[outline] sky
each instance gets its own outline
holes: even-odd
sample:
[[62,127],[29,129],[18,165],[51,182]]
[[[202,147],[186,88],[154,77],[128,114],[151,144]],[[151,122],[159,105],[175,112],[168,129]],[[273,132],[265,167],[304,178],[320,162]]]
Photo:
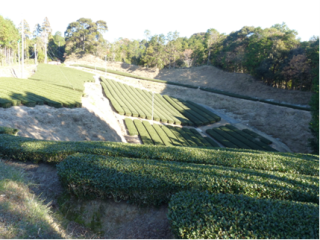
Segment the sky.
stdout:
[[66,30],[68,24],[82,18],[89,18],[95,21],[102,20],[106,21],[109,30],[103,35],[108,41],[113,42],[120,38],[137,39],[141,40],[146,38],[144,34],[145,30],[150,30],[151,35],[160,34],[166,35],[170,32],[178,31],[180,37],[190,37],[193,33],[205,32],[212,27],[222,33],[228,34],[245,26],[268,28],[275,24],[285,22],[288,27],[297,31],[301,41],[307,41],[314,35],[319,36],[320,26],[320,17],[319,13],[320,5],[320,0],[270,0],[266,1],[250,0],[182,0],[123,0],[119,1],[113,0],[90,0],[86,1],[76,0],[11,0],[1,4],[0,15],[13,21],[17,27],[22,18],[27,21],[32,31],[37,23],[43,24],[44,17],[48,17],[53,33],[59,31],[63,34]]

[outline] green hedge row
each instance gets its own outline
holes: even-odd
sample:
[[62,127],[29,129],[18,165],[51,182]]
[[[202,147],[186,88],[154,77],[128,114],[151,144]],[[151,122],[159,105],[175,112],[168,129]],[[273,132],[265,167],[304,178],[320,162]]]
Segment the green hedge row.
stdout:
[[319,207],[317,204],[271,199],[256,199],[241,195],[223,194],[211,194],[207,192],[187,191],[183,191],[173,195],[169,203],[168,216],[172,230],[176,238],[187,239],[319,239]]
[[208,138],[206,137],[202,137],[202,136],[197,130],[192,128],[191,130],[190,128],[190,130],[193,135],[194,136],[200,141],[202,146],[208,147],[218,147],[218,145],[216,144],[213,146],[212,146],[210,142],[207,141]]
[[173,98],[171,97],[175,102],[182,110],[184,114],[187,113],[189,113],[192,117],[193,118],[189,120],[191,120],[195,123],[199,125],[198,126],[202,125],[206,125],[210,124],[210,120],[209,120],[205,117],[201,115],[198,111],[195,111],[187,106],[178,99],[177,98]]
[[[272,143],[271,141],[267,141],[269,142],[267,145],[266,141],[262,142],[258,137],[255,137],[252,135],[250,135],[244,131],[242,131],[238,129],[231,125],[226,125],[225,127],[232,131],[235,136],[237,136],[237,138],[245,143],[253,149],[271,151],[277,151],[268,145],[268,144]],[[248,131],[252,132],[249,130],[248,130]],[[257,136],[259,134],[255,135]]]
[[147,130],[155,145],[164,145],[161,139],[158,134],[153,127],[148,121],[142,121],[142,123]]
[[70,108],[77,107],[81,107],[81,102],[82,92],[66,88],[42,81],[37,81],[29,79],[22,79],[4,78],[0,78],[0,93],[1,97],[0,103],[0,107],[6,107],[17,106],[21,104],[26,106],[33,107],[36,105],[41,105],[46,104],[50,106],[57,107],[66,107]]
[[[58,163],[68,156],[77,152],[101,155],[112,156],[155,159],[166,161],[173,161],[190,163],[207,164],[242,168],[268,170],[307,175],[319,176],[319,155],[271,152],[224,148],[210,149],[202,149],[186,147],[171,147],[148,145],[142,145],[112,142],[95,142],[47,141],[9,135],[5,134],[0,134],[0,154],[6,157],[22,161],[32,161],[37,162],[41,161]],[[141,122],[137,121],[139,123],[143,126]]]
[[111,196],[116,200],[126,200],[134,203],[150,205],[159,205],[163,203],[168,203],[171,196],[180,191],[192,189],[198,191],[207,191],[210,193],[221,193],[240,194],[260,199],[268,198],[275,199],[319,203],[319,177],[314,177],[285,173],[218,166],[147,159],[101,156],[97,155],[76,153],[76,154],[69,156],[57,165],[58,175],[61,182],[71,193],[76,195],[81,198],[92,197],[97,198],[107,198]]
[[208,137],[204,137],[204,139],[208,142],[209,142],[212,147],[220,147],[220,145],[210,138]]
[[203,119],[200,119],[196,117],[196,113],[194,113],[191,111],[186,110],[185,108],[180,106],[176,101],[175,99],[166,95],[162,96],[175,108],[190,120],[191,121],[184,125],[196,126],[199,126],[207,124]]
[[182,128],[182,131],[184,131],[192,142],[196,144],[196,146],[201,147],[208,147],[196,136],[195,136],[194,132],[190,131],[192,130],[188,128]]
[[[300,106],[291,104],[276,102],[270,100],[253,97],[232,93],[225,91],[212,88],[202,87],[200,87],[200,90],[214,93],[242,99],[262,102],[274,105],[286,107],[301,110],[310,111],[310,107],[308,106]],[[158,82],[166,84],[175,85],[190,88],[197,89],[198,87],[192,85],[176,83],[176,82],[154,79],[146,78],[118,71],[108,69],[107,71],[114,74],[140,79],[154,82]],[[77,64],[79,65],[71,65],[73,66],[77,66],[94,69],[94,67],[93,66],[85,65],[81,65]],[[97,70],[105,71],[104,67]]]
[[17,134],[19,130],[17,129],[12,128],[8,127],[0,126],[0,134],[4,134],[15,135],[13,136],[17,135]]
[[159,127],[161,126],[157,124],[153,124],[153,127],[154,129],[157,133],[161,139],[165,146],[172,146],[174,145],[172,141],[171,141],[169,137],[166,133],[163,128]]
[[271,141],[270,140],[265,138],[258,134],[248,129],[244,129],[243,132],[248,133],[246,134],[252,135],[252,136],[260,139],[260,141],[264,142],[266,144],[270,144],[273,142]]
[[189,110],[194,113],[196,113],[195,116],[207,124],[211,124],[217,122],[221,120],[221,118],[217,115],[208,110],[201,106],[197,104],[190,101],[185,101],[181,99],[174,99],[180,106],[184,107],[185,110]]
[[64,88],[78,91],[82,93],[84,90],[84,82],[95,82],[94,78],[92,73],[88,73],[83,71],[67,67],[64,67],[60,65],[38,64],[36,73],[28,79],[36,80],[36,82],[43,82],[48,83],[55,86],[59,86]]
[[112,105],[116,112],[120,114],[121,115],[125,115],[125,111],[124,110],[120,105],[118,101],[112,96],[108,88],[105,83],[102,82],[101,84],[103,89],[106,96],[110,101]]
[[242,135],[238,134],[239,133],[235,131],[230,128],[231,127],[225,126],[223,126],[218,129],[221,129],[223,131],[227,133],[241,142],[248,146],[249,148],[257,150],[266,150],[262,147],[261,147],[254,142],[249,138],[247,138]]
[[138,132],[134,124],[132,119],[126,118],[125,117],[124,121],[127,128],[130,136],[133,136],[138,135]]
[[[209,116],[213,119],[216,121],[214,122],[218,122],[221,120],[221,117],[217,115],[203,107],[198,104],[195,103],[188,100],[187,99],[186,103],[195,107],[196,108],[197,108],[207,115],[208,116]],[[211,122],[211,123],[215,123],[213,122]]]
[[206,132],[208,135],[215,139],[224,146],[230,148],[238,148],[238,146],[234,144],[224,137],[225,136],[220,135],[220,132],[215,128],[211,129],[207,129]]
[[[188,118],[188,120],[182,119],[181,121],[181,125],[188,125],[192,126],[195,124],[190,120],[189,119],[193,116],[188,113],[184,112],[184,110],[176,103],[175,102],[175,101],[168,96],[167,95],[163,95],[163,98],[169,102],[172,106],[182,114]],[[187,114],[184,114],[185,113]]]
[[143,144],[152,145],[154,144],[151,137],[150,136],[148,132],[144,126],[141,122],[141,121],[136,119],[133,121],[135,126],[136,126],[136,130],[137,129],[143,143]]
[[239,148],[247,149],[251,149],[248,145],[244,144],[241,140],[240,142],[237,138],[235,138],[231,132],[230,130],[230,133],[224,130],[220,127],[218,128],[216,128],[215,131],[216,131],[222,136],[228,140]]
[[225,125],[227,126],[222,126],[218,128],[215,128],[211,130],[207,130],[207,133],[212,137],[219,141],[222,144],[227,147],[235,148],[251,149],[255,150],[276,151],[278,151],[264,143],[257,140],[251,135],[249,135],[245,132],[241,131],[230,125]]
[[41,105],[46,104],[55,107],[66,107],[70,108],[82,106],[81,102],[81,98],[83,94],[84,86],[84,82],[94,82],[93,74],[69,68],[64,67],[41,64],[37,67],[37,71],[31,78],[27,79],[3,78],[0,79],[0,92],[1,98],[0,103],[0,107],[6,107],[17,106],[21,104],[26,106],[33,107],[36,105]]
[[174,146],[183,146],[183,145],[176,136],[167,126],[163,125],[161,125],[161,129],[165,132],[167,136],[170,140]]
[[174,127],[169,125],[167,126],[166,126],[175,136],[181,144],[183,146],[187,146],[185,147],[191,146],[188,140],[183,136],[185,134],[182,134],[178,127]]
[[[142,117],[140,118],[152,119],[152,93],[144,90],[139,89],[108,79],[101,77],[101,80],[106,86],[108,88],[111,95],[125,111],[127,116]],[[180,119],[185,119],[185,122],[189,120],[176,110],[166,101],[163,98],[160,94],[154,94],[154,110],[153,119],[156,121],[160,121],[164,123],[170,123],[181,124]]]
[[125,94],[124,88],[122,85],[122,84],[114,82],[115,81],[108,81],[108,85],[109,83],[114,91],[114,95],[116,94],[121,100],[123,105],[125,105],[129,110],[131,114],[131,116],[135,117],[139,117],[140,115],[139,110],[138,110],[134,107],[134,103],[128,95],[129,94]]

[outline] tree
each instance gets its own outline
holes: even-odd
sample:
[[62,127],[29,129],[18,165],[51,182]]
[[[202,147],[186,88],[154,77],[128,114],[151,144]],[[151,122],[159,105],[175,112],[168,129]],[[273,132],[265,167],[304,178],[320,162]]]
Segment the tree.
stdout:
[[209,65],[209,62],[211,51],[212,46],[218,43],[220,36],[219,32],[215,29],[208,29],[207,32],[207,46],[208,54],[207,65]]
[[94,53],[97,46],[104,41],[102,34],[103,33],[108,30],[107,26],[105,21],[100,20],[94,23],[91,19],[85,18],[81,18],[74,22],[70,23],[67,28],[65,32],[66,44],[66,50],[68,55],[72,52],[81,50],[87,52]]
[[187,68],[188,67],[192,66],[192,55],[193,51],[190,49],[186,49],[183,53],[184,58],[184,62]]
[[1,63],[3,66],[5,60],[6,64],[10,64],[14,61],[16,54],[15,55],[15,50],[17,50],[17,41],[20,37],[18,29],[15,26],[11,20],[7,19],[4,19],[1,15],[0,17],[0,57]]
[[167,44],[168,51],[169,57],[168,55],[169,64],[169,68],[171,68],[171,59],[173,58],[174,69],[175,67],[176,59],[179,55],[180,49],[181,51],[182,46],[180,41],[178,41],[179,35],[180,34],[176,31],[174,32],[169,32],[167,35],[167,39],[168,43]]
[[46,32],[48,37],[50,38],[51,37],[52,29],[49,21],[47,17],[45,17],[44,22],[43,20],[42,26],[41,28],[43,32]]
[[33,37],[35,38],[40,37],[43,30],[42,29],[42,28],[39,23],[35,25],[33,33]]
[[310,141],[310,145],[312,148],[314,153],[319,154],[319,37],[317,37],[310,39],[310,40],[306,50],[306,55],[307,57],[310,61],[311,72],[312,84],[312,91],[313,93],[310,104],[311,108],[312,119],[309,125],[309,127],[313,136],[313,137]]

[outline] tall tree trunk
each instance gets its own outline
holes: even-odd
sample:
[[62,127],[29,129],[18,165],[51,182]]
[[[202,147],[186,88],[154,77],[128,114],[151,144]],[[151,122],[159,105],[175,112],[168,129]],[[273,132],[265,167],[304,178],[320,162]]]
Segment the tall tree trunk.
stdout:
[[7,65],[7,52],[6,45],[4,50],[5,54],[5,62]]

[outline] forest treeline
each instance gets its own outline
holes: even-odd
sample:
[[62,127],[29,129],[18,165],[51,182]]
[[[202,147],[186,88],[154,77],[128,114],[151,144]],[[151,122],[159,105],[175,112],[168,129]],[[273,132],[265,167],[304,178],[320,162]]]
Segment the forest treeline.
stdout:
[[57,32],[53,35],[48,18],[44,19],[43,23],[35,25],[32,32],[26,20],[22,20],[17,28],[10,19],[5,19],[0,15],[0,65],[8,65],[19,62],[18,43],[21,44],[21,35],[22,23],[24,28],[25,62],[35,58],[34,47],[36,43],[37,58],[38,62],[43,62],[45,58],[45,46],[47,46],[47,55],[48,59],[63,61],[65,57],[74,53],[79,54],[89,53],[109,61],[118,61],[147,67],[168,68],[186,68],[204,65],[212,65],[229,72],[248,73],[269,86],[291,90],[313,91],[314,95],[310,104],[313,110],[313,119],[310,126],[316,142],[311,143],[319,150],[319,37],[314,36],[308,41],[302,41],[297,37],[298,33],[288,27],[285,23],[273,25],[269,28],[253,27],[246,26],[229,34],[221,33],[212,28],[204,32],[194,34],[190,37],[180,37],[177,31],[165,34],[158,34],[152,35],[149,29],[145,31],[145,40],[120,38],[112,43],[105,40],[102,34],[108,30],[106,22],[101,20],[94,22],[88,18],[81,18],[74,22],[69,23],[64,34]]
[[190,38],[180,37],[178,32],[169,32],[166,36],[162,34],[151,36],[150,32],[146,31],[147,40],[137,40],[121,39],[111,44],[108,50],[108,61],[122,61],[127,63],[150,67],[167,68],[186,67],[199,66],[208,64],[230,72],[247,73],[252,75],[266,84],[273,87],[298,90],[311,90],[312,86],[312,71],[316,66],[318,56],[319,42],[319,37],[313,37],[308,41],[302,42],[297,37],[297,32],[290,29],[284,23],[274,25],[270,28],[263,29],[259,27],[244,27],[238,31],[228,34],[220,33],[214,29],[208,29],[207,32],[193,34]]

